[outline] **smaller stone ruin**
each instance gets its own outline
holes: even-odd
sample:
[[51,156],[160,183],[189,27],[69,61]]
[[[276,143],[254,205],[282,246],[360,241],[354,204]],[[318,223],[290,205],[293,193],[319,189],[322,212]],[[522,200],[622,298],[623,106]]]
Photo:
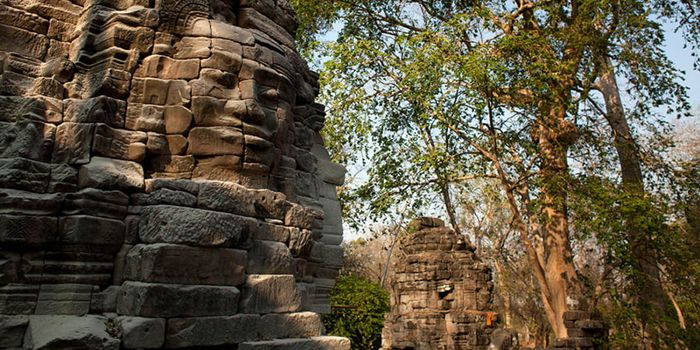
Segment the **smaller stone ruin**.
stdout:
[[475,249],[440,220],[432,218],[420,218],[414,220],[408,228],[413,231],[400,239],[394,265],[395,272],[391,300],[391,311],[386,320],[383,332],[383,350],[466,350],[489,349],[491,334],[495,331],[496,315],[492,310],[492,299],[493,285],[490,268],[475,255]]

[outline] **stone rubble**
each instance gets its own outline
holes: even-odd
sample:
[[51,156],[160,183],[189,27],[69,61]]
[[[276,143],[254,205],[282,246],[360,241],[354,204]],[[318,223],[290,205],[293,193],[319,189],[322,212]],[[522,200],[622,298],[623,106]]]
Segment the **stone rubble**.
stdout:
[[324,121],[324,107],[314,102],[318,89],[318,75],[310,70],[295,49],[296,18],[287,0],[13,0],[0,2],[0,258],[0,348],[51,349],[132,349],[224,347],[243,349],[350,349],[348,339],[324,336],[319,314],[330,310],[328,295],[342,262],[342,225],[335,187],[344,183],[345,168],[331,161],[319,133]]

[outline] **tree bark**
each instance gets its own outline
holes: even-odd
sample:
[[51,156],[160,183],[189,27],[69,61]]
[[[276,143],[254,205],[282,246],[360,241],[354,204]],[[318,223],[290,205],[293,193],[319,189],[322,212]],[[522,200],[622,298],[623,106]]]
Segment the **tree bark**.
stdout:
[[[640,156],[627,121],[611,61],[608,56],[602,65],[598,84],[605,101],[606,109],[605,117],[609,124],[613,134],[615,148],[619,159],[623,189],[633,198],[644,196],[644,184]],[[660,271],[657,260],[657,255],[650,238],[639,225],[639,217],[629,217],[627,225],[628,229],[627,233],[631,248],[633,262],[639,273],[636,279],[635,284],[639,291],[639,301],[643,309],[648,309],[646,313],[642,313],[643,317],[658,317],[664,315],[667,310],[667,300],[661,284]],[[645,215],[648,213],[638,213],[638,215]]]
[[505,283],[503,278],[504,272],[503,267],[497,256],[494,258],[494,264],[498,278],[497,282],[499,287],[499,291],[503,299],[504,317],[504,326],[507,328],[512,328],[512,321],[511,298],[511,292],[505,292]]
[[545,280],[549,298],[543,293],[542,297],[545,302],[545,309],[548,320],[557,338],[567,338],[568,334],[564,322],[564,314],[569,308],[570,302],[582,302],[582,290],[573,261],[573,254],[570,244],[567,205],[567,182],[568,174],[567,151],[570,141],[571,126],[565,119],[565,113],[563,108],[554,108],[545,112],[538,127],[537,135],[541,162],[540,168],[542,181],[541,194],[541,227],[543,243]]

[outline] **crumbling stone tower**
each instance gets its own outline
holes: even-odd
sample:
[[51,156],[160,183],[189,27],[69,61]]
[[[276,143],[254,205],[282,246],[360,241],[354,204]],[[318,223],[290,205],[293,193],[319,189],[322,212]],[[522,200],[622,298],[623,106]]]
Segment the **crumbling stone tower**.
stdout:
[[343,338],[323,337],[318,313],[329,310],[328,294],[342,261],[340,210],[334,188],[343,183],[344,168],[331,162],[318,133],[324,122],[324,107],[314,102],[318,90],[317,77],[295,51],[293,36],[297,23],[286,0],[6,0],[0,2],[0,348],[55,349],[68,347],[90,349],[227,347],[240,349],[347,349],[350,343]]
[[490,343],[490,336],[495,327],[496,320],[492,308],[493,285],[490,268],[475,255],[474,248],[465,243],[454,231],[446,227],[441,220],[433,218],[418,218],[409,225],[409,233],[400,238],[394,266],[395,272],[391,296],[391,311],[386,320],[383,332],[383,350],[468,350],[487,349]]

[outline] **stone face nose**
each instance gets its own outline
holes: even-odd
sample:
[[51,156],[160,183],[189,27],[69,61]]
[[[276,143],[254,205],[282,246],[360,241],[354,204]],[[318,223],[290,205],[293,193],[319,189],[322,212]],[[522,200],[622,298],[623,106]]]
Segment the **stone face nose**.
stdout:
[[240,349],[350,349],[348,339],[323,336],[319,313],[329,312],[329,293],[342,262],[342,225],[335,187],[344,184],[344,167],[331,162],[319,134],[324,118],[323,106],[314,102],[318,76],[310,71],[295,49],[293,38],[297,23],[287,1],[158,0],[32,1],[0,3],[0,165],[0,348],[46,349],[68,347],[95,349],[236,347]]

